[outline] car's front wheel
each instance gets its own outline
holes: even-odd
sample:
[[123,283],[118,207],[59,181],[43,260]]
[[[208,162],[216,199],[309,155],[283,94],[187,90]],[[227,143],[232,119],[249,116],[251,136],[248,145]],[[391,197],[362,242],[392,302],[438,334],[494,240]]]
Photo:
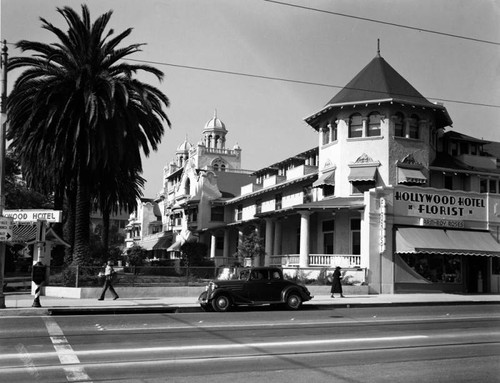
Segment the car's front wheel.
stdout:
[[299,309],[302,303],[302,299],[300,295],[296,292],[292,292],[287,295],[287,296],[285,304],[286,303],[287,308],[294,310],[295,310]]
[[229,297],[225,294],[221,294],[217,296],[212,300],[212,306],[215,311],[220,312],[225,312],[229,310],[231,305],[231,301]]

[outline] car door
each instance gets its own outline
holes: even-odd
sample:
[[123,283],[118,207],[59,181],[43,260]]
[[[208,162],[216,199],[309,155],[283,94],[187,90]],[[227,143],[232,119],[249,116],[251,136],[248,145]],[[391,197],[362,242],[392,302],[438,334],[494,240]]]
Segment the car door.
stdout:
[[246,289],[250,300],[256,302],[269,301],[268,294],[269,282],[270,282],[268,270],[264,269],[255,269],[251,271],[251,272],[248,280],[246,284]]

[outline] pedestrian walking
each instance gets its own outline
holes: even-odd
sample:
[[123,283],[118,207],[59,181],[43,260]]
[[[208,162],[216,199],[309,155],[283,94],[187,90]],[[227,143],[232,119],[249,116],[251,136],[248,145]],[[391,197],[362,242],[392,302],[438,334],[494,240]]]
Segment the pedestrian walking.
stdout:
[[341,271],[340,273],[341,267],[339,266],[338,265],[333,273],[332,285],[331,290],[331,298],[334,298],[334,294],[336,293],[340,294],[340,298],[344,298],[340,278],[341,280]]
[[112,261],[108,261],[105,270],[104,275],[105,279],[102,291],[99,299],[97,300],[104,300],[105,294],[108,288],[109,288],[110,291],[114,296],[113,300],[115,300],[119,298],[119,297],[114,288],[112,284],[113,283],[113,279],[116,273],[113,267],[113,263]]

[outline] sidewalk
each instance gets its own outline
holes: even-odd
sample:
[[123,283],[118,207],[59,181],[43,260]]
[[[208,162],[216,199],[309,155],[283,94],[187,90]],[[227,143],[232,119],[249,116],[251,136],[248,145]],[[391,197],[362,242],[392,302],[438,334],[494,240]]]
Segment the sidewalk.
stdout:
[[[26,293],[5,293],[5,309],[0,309],[0,316],[29,316],[52,315],[103,314],[134,313],[148,313],[159,312],[166,313],[193,312],[202,311],[197,302],[197,297],[129,298],[114,300],[110,298],[100,302],[96,299],[78,299],[40,296],[41,309],[32,307],[34,297]],[[315,296],[311,301],[303,303],[307,307],[311,306],[319,309],[331,309],[337,307],[362,307],[385,306],[416,306],[464,304],[500,304],[500,294],[469,295],[449,294],[434,294],[398,294],[368,295],[354,295],[333,299],[328,295]]]

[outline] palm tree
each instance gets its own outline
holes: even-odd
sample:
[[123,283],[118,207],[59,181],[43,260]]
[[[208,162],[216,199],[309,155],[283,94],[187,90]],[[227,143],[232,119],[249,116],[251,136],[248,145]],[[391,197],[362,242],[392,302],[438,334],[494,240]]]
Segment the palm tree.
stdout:
[[[87,6],[82,5],[82,17],[69,7],[57,8],[58,13],[62,15],[68,25],[68,30],[64,32],[42,18],[42,27],[55,35],[59,41],[51,44],[23,40],[16,44],[23,52],[35,52],[32,56],[10,58],[8,70],[23,68],[24,72],[19,76],[8,99],[7,108],[10,124],[8,134],[12,146],[20,155],[23,170],[39,175],[45,186],[50,185],[55,189],[62,185],[70,195],[74,184],[76,201],[73,205],[75,217],[74,234],[73,263],[84,264],[89,254],[89,230],[92,193],[95,189],[92,184],[99,183],[99,175],[109,176],[113,171],[126,165],[125,173],[132,174],[138,169],[142,170],[141,151],[147,156],[151,150],[156,150],[164,133],[163,122],[170,126],[170,122],[164,110],[169,104],[168,98],[158,89],[134,78],[135,74],[141,71],[153,74],[161,81],[164,73],[150,66],[133,64],[123,61],[127,56],[140,51],[143,44],[135,44],[119,48],[118,45],[132,32],[130,28],[113,37],[114,31],[105,32],[112,13],[108,12],[98,17],[93,24]],[[39,182],[32,176],[32,183]]]

